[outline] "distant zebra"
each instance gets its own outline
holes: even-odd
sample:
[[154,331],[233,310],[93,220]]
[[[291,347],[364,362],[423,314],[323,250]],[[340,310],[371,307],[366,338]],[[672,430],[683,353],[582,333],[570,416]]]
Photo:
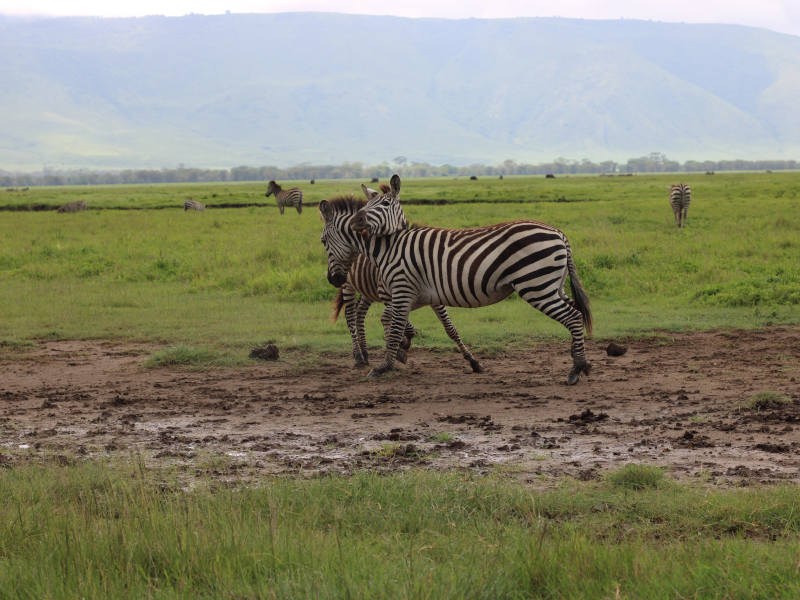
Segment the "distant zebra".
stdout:
[[87,210],[87,203],[84,201],[77,201],[73,202],[70,202],[61,206],[57,210],[58,213],[71,213],[83,211]]
[[302,208],[303,192],[298,188],[294,188],[283,190],[273,179],[268,184],[268,188],[265,196],[268,197],[272,194],[275,195],[277,204],[281,215],[283,215],[285,206],[294,206],[299,214],[302,213]]
[[686,225],[687,214],[689,205],[691,201],[691,190],[689,185],[682,183],[670,186],[670,202],[674,215],[676,223],[679,228]]
[[[368,356],[365,337],[364,322],[367,311],[373,302],[381,302],[386,305],[381,317],[387,343],[390,338],[392,314],[391,297],[380,278],[378,270],[364,254],[355,254],[347,273],[334,302],[334,322],[343,307],[353,343],[353,355],[356,361],[355,366],[363,366],[368,364]],[[367,203],[348,195],[322,201],[319,206],[320,212],[326,222],[321,241],[329,248],[328,235],[335,236],[332,214],[343,215],[345,221],[352,218]],[[442,324],[449,338],[455,342],[465,359],[469,362],[473,372],[482,372],[482,367],[464,344],[443,305],[433,305],[432,309]],[[406,351],[417,332],[408,320],[395,347],[393,356],[402,362],[406,362]],[[411,308],[411,311],[425,305],[420,304]],[[361,294],[360,298],[356,301],[356,293]],[[332,256],[329,249],[329,263]],[[378,194],[373,189],[368,192]]]
[[[530,304],[564,325],[571,332],[573,365],[567,381],[571,385],[577,383],[582,373],[588,374],[591,369],[584,352],[584,328],[591,334],[592,322],[588,297],[580,284],[567,237],[556,228],[536,221],[524,220],[466,229],[445,229],[423,226],[409,227],[399,202],[400,178],[395,174],[391,180],[391,191],[383,195],[361,186],[369,200],[357,213],[351,208],[323,202],[319,207],[326,223],[322,239],[328,254],[328,279],[332,285],[341,286],[345,281],[356,252],[367,254],[392,297],[392,321],[384,363],[370,372],[373,377],[392,369],[395,355],[411,309],[426,305],[480,307],[499,302],[515,291]],[[569,274],[574,301],[564,294],[563,286]]]
[[204,211],[206,207],[201,203],[190,198],[184,201],[184,210],[186,211],[190,210],[199,211]]

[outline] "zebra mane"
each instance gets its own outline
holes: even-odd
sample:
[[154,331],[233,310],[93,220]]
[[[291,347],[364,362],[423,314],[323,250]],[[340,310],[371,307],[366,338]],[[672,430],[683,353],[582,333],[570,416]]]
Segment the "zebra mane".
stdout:
[[342,212],[355,213],[366,205],[366,201],[356,197],[351,194],[342,195],[336,196],[328,200],[329,206],[337,212]]

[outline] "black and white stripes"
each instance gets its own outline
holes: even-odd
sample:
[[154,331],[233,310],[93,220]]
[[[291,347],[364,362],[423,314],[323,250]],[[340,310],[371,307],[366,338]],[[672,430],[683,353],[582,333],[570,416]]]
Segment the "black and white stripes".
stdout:
[[[423,226],[409,227],[399,202],[400,178],[396,175],[392,177],[390,193],[382,194],[363,188],[370,201],[354,215],[341,213],[335,206],[321,202],[320,209],[325,220],[323,238],[328,254],[328,279],[334,285],[343,285],[348,270],[358,252],[366,254],[375,266],[391,297],[392,307],[392,323],[384,363],[371,372],[374,376],[391,369],[410,309],[424,305],[440,305],[466,307],[486,306],[502,300],[515,291],[532,306],[564,325],[571,332],[573,365],[567,383],[574,384],[591,369],[584,352],[584,326],[589,333],[592,324],[588,298],[580,283],[566,236],[556,228],[536,221],[524,220],[467,229],[445,229]],[[562,289],[568,274],[574,299],[567,297]]]
[[184,210],[186,211],[190,210],[199,211],[205,211],[205,206],[201,203],[195,200],[188,198],[184,203]]
[[681,183],[670,186],[670,203],[672,208],[676,223],[679,228],[686,225],[687,214],[689,205],[691,201],[691,190],[689,185]]
[[284,208],[288,206],[294,206],[298,213],[302,213],[302,208],[303,192],[298,188],[291,188],[284,191],[274,180],[268,181],[268,187],[265,196],[268,197],[272,194],[274,194],[281,214],[284,214]]
[[[362,253],[350,254],[350,250],[341,245],[339,239],[334,230],[339,227],[346,229],[351,229],[345,222],[351,219],[359,209],[364,207],[365,202],[357,200],[351,196],[341,196],[327,201],[323,200],[320,204],[320,211],[326,222],[326,228],[321,238],[326,247],[337,247],[337,251],[347,255],[352,264],[347,271],[346,277],[334,302],[334,321],[343,306],[353,345],[353,354],[356,367],[368,364],[368,356],[365,335],[364,320],[371,303],[381,302],[386,305],[381,317],[386,341],[390,339],[391,331],[390,327],[393,314],[392,297],[383,283],[376,266]],[[479,363],[464,344],[456,328],[450,319],[444,305],[432,305],[432,309],[443,326],[448,336],[454,341],[474,372],[483,371]],[[416,332],[410,322],[406,321],[394,355],[400,362],[405,362],[406,352]],[[409,310],[414,310],[426,304],[415,305]]]

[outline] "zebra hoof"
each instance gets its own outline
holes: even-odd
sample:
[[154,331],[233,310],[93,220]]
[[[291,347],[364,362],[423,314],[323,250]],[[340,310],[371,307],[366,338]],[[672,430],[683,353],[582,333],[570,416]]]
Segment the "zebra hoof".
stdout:
[[367,375],[368,378],[376,378],[384,374],[388,371],[392,369],[391,367],[387,366],[382,366],[380,367],[376,367],[369,371]]
[[484,370],[479,363],[475,360],[471,360],[470,363],[473,372],[476,373],[480,373],[484,372]]
[[570,373],[567,380],[567,385],[573,385],[577,384],[580,380],[581,375],[581,371],[573,369]]
[[353,369],[361,368],[369,365],[368,361],[364,360],[357,360],[353,365]]
[[396,359],[403,364],[406,364],[408,358],[406,350],[402,348],[398,348],[396,356]]

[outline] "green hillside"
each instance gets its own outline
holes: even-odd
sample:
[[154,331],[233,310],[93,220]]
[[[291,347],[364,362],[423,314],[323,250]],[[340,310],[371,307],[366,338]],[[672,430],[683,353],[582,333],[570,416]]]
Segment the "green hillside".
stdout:
[[556,156],[623,159],[657,150],[676,158],[792,158],[800,154],[800,114],[794,109],[800,88],[800,38],[740,26],[672,24],[638,21],[600,21],[557,19],[449,20],[300,13],[296,14],[157,17],[122,19],[76,18],[30,19],[0,17],[0,79],[5,83],[0,105],[0,168],[82,167],[105,168],[174,166],[181,163],[197,166],[324,163],[358,160],[373,164],[401,155],[419,161],[455,163],[550,160]]

